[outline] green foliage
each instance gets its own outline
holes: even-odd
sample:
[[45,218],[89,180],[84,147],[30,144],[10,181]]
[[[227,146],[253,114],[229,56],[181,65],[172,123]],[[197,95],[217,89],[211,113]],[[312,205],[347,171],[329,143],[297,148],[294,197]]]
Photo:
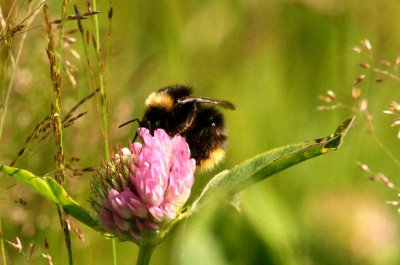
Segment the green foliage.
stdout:
[[192,210],[196,210],[197,205],[203,201],[204,197],[213,194],[231,196],[247,187],[283,170],[287,168],[309,159],[335,150],[341,146],[343,139],[355,118],[355,116],[343,122],[331,136],[310,141],[306,141],[277,148],[258,155],[243,162],[234,167],[230,170],[223,171],[215,176],[207,185],[192,206]]
[[64,208],[66,212],[81,222],[90,227],[97,230],[99,229],[98,225],[96,221],[88,212],[69,196],[63,187],[59,184],[52,178],[47,176],[41,177],[36,176],[30,172],[25,170],[6,166],[0,166],[0,172],[4,173],[13,178],[17,181],[27,186],[33,188],[37,192],[48,200]]

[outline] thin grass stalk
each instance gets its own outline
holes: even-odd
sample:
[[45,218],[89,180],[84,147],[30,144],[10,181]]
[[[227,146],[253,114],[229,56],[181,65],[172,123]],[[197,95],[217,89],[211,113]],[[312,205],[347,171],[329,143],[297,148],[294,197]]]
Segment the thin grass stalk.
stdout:
[[392,150],[387,147],[383,142],[379,136],[377,132],[370,121],[363,115],[362,115],[366,127],[368,132],[369,132],[373,139],[381,150],[382,150],[397,167],[400,168],[400,161],[392,151]]
[[106,63],[106,79],[108,82],[108,76],[109,70],[108,72],[109,60],[110,46],[111,41],[112,25],[113,9],[111,0],[109,1],[108,14],[108,21],[109,25],[108,26],[107,40]]
[[61,16],[61,21],[59,29],[58,44],[58,53],[57,51],[58,59],[57,70],[59,74],[61,73],[62,53],[63,39],[64,29],[64,25],[67,18],[67,13],[69,8],[71,4],[71,1],[67,0],[64,0],[62,5]]
[[[12,74],[10,78],[9,83],[7,87],[6,94],[4,101],[3,111],[2,111],[0,119],[0,139],[2,138],[2,134],[4,126],[4,123],[7,111],[12,87],[14,83],[16,73],[16,69],[18,65],[26,37],[27,33],[27,31],[26,31],[22,34],[18,49],[17,50],[17,55],[14,60],[14,57],[11,48],[9,48],[9,54],[13,69]],[[35,11],[27,21],[26,23],[26,27],[29,27],[32,22],[35,18],[37,16],[38,12]],[[30,2],[28,10],[29,14],[32,10],[33,2]],[[0,14],[2,14],[2,11],[0,6]]]
[[[105,89],[106,89],[104,79],[105,75],[104,70],[104,65],[102,62],[102,55],[100,43],[100,38],[98,17],[94,15],[95,39],[95,47],[98,60],[98,64],[99,68],[98,74],[100,93],[100,101],[102,121],[102,128],[104,144],[104,155],[107,162],[109,159],[109,153],[108,132],[108,113],[106,92]],[[117,265],[118,263],[117,259],[116,246],[116,239],[111,237],[111,244],[113,260],[113,265]],[[93,0],[92,3],[93,8],[96,12],[97,6],[96,0]]]
[[[55,137],[56,149],[56,162],[57,172],[55,176],[56,181],[60,184],[63,185],[65,181],[65,161],[63,145],[61,110],[61,96],[60,92],[61,86],[61,64],[62,42],[62,31],[66,16],[68,1],[64,0],[62,7],[62,19],[59,37],[58,52],[56,49],[52,31],[52,26],[49,19],[48,9],[47,5],[44,5],[45,20],[49,41],[47,49],[47,53],[50,64],[50,74],[53,86],[54,97],[54,101],[51,107],[51,116],[53,120],[53,128]],[[67,248],[69,264],[72,265],[73,263],[71,240],[69,226],[66,221],[67,214],[61,206],[58,206],[57,209],[60,223],[62,227],[65,237],[66,248]]]
[[3,260],[3,265],[7,265],[6,255],[5,250],[4,240],[3,236],[2,225],[1,218],[0,220],[0,241],[1,249]]
[[[80,33],[82,41],[84,52],[86,59],[87,68],[90,75],[90,77],[87,76],[87,72],[85,70],[85,75],[88,82],[92,88],[93,91],[97,90],[98,86],[95,82],[94,79],[95,76],[93,70],[90,60],[89,53],[88,40],[90,40],[91,39],[86,37],[84,28],[82,24],[82,21],[78,19],[77,22],[78,29]],[[77,6],[77,5],[74,5],[75,13],[78,17],[80,14],[79,10]],[[89,34],[88,32],[87,30],[87,34]]]
[[[0,36],[4,42],[4,45],[8,52],[6,57],[4,61],[4,65],[2,65],[2,72],[0,77],[1,79],[5,79],[6,74],[9,60],[13,62],[14,58],[10,58],[11,55],[12,57],[11,45],[7,36],[8,27],[7,23],[7,19],[5,19],[3,15],[3,11],[0,4]],[[6,97],[2,106],[0,105],[1,116],[0,119],[0,140],[2,137],[3,126],[6,114],[6,110],[8,109],[8,98],[9,98],[12,85],[13,81],[13,79],[11,76],[10,83],[7,87],[6,96]],[[9,16],[10,15],[14,6],[14,4],[9,12]],[[1,86],[3,86],[3,82],[1,82]],[[4,82],[4,86],[5,84],[7,82]],[[4,94],[4,92],[1,93]]]
[[[100,43],[100,38],[99,27],[98,16],[94,16],[95,38],[95,43],[94,43],[98,60],[98,65],[99,69],[98,74],[100,93],[100,101],[102,121],[102,129],[104,144],[104,153],[107,162],[109,159],[109,154],[108,131],[108,113],[107,102],[105,82],[105,74],[103,61],[101,48]],[[92,4],[94,10],[97,10],[96,0],[93,0]]]
[[[109,24],[107,38],[108,43],[107,47],[106,58],[106,69],[107,67],[106,74],[106,80],[108,80],[108,71],[110,46],[109,44],[110,42],[111,36],[112,22],[113,10],[112,6],[111,1],[109,1],[109,5],[108,20]],[[111,243],[113,259],[113,264],[116,265],[117,265],[117,254],[116,239],[114,238],[112,238]]]
[[[4,42],[4,46],[8,49],[10,49],[10,45],[7,36],[7,29],[8,31],[7,23],[7,19],[5,19],[3,15],[3,11],[0,4],[0,40]],[[4,65],[0,65],[2,66],[2,72],[0,78],[4,79],[9,59],[9,53],[7,53],[7,55],[4,61]],[[9,15],[12,12],[14,5],[13,3],[13,5],[9,12],[10,12]]]

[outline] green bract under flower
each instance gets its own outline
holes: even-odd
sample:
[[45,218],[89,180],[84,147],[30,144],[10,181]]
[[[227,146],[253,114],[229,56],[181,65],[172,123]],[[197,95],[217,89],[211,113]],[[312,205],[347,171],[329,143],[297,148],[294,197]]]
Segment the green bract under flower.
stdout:
[[190,151],[184,138],[178,135],[171,137],[162,129],[155,130],[153,137],[146,128],[138,128],[138,134],[144,143],[135,142],[128,147],[120,149],[111,161],[99,168],[97,174],[92,183],[94,194],[92,198],[92,206],[96,210],[98,219],[104,231],[114,234],[122,240],[131,240],[141,245],[144,238],[157,236],[161,229],[165,229],[180,213],[190,194],[194,179],[194,174],[196,166],[195,160],[190,158]]

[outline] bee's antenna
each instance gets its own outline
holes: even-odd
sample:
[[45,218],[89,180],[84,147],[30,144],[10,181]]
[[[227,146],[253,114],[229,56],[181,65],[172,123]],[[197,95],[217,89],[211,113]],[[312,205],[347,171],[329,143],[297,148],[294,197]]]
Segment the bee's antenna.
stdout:
[[136,118],[137,119],[133,119],[126,122],[118,126],[118,128],[120,128],[124,126],[133,122],[138,122],[140,125],[140,120]]

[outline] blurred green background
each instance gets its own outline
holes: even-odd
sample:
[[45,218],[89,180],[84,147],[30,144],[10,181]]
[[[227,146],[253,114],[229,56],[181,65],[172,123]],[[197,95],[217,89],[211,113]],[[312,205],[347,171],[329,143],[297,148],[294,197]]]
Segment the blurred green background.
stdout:
[[[236,104],[237,111],[224,111],[229,132],[229,145],[225,162],[211,172],[197,175],[194,194],[216,173],[256,154],[278,146],[329,135],[341,121],[353,114],[347,110],[317,112],[315,108],[320,105],[319,96],[331,88],[344,103],[352,104],[351,91],[354,78],[367,71],[356,65],[367,59],[351,50],[367,37],[372,44],[375,63],[385,59],[393,61],[400,52],[400,1],[323,0],[161,1],[112,1],[114,13],[110,31],[107,17],[108,1],[98,1],[103,51],[107,74],[110,145],[125,144],[134,134],[135,125],[118,128],[126,120],[144,115],[144,101],[148,94],[163,86],[178,83],[195,86],[195,95],[229,100]],[[385,154],[366,131],[359,117],[340,150],[293,167],[249,188],[241,194],[241,211],[217,201],[216,207],[200,213],[183,224],[155,251],[151,264],[308,264],[400,264],[399,245],[400,218],[395,207],[385,204],[385,200],[397,200],[397,194],[383,185],[369,181],[355,163],[361,161],[382,172],[398,183],[398,168]],[[40,28],[28,32],[10,99],[0,151],[0,164],[8,163],[13,159],[36,124],[49,113],[53,96],[46,53],[47,40],[45,30]],[[40,255],[44,250],[44,238],[48,240],[54,264],[66,264],[66,253],[55,207],[27,189],[6,178],[0,176],[0,213],[4,237],[13,242],[18,235],[27,254],[30,242],[37,244],[31,264],[46,264]],[[81,159],[77,167],[97,166],[103,158],[103,146],[98,98],[87,102],[79,109],[89,113],[63,132],[66,158],[77,157]],[[399,83],[391,80],[376,85],[373,77],[367,77],[360,86],[365,90],[377,133],[396,157],[400,155],[396,129],[390,127],[393,118],[382,113],[390,101],[398,99]],[[81,98],[92,91],[91,79],[79,33],[73,33],[78,41],[65,48],[65,55],[77,68],[74,74],[77,84],[74,88],[63,75],[63,109],[68,110]],[[87,235],[83,243],[73,234],[74,264],[112,264],[110,241],[79,224],[73,223]],[[54,139],[50,138],[35,145],[16,165],[40,175],[54,171]],[[68,178],[68,189],[79,202],[88,206],[90,174]],[[134,264],[138,248],[131,242],[118,243],[119,264]],[[7,256],[11,264],[27,264],[26,257],[6,243]],[[27,2],[17,1],[18,13],[10,18],[16,24],[26,16]],[[48,1],[52,17],[58,19],[60,8],[59,1]],[[0,80],[3,94],[11,72],[9,67]],[[2,10],[6,15],[13,1],[0,0]],[[85,28],[93,32],[93,24],[90,19],[82,22]],[[43,18],[41,11],[32,25],[41,25]],[[70,55],[71,48],[81,55],[80,61]],[[76,21],[66,23],[67,30],[76,28]],[[7,61],[5,47],[1,46],[3,63]],[[85,3],[78,1],[82,13],[86,10]],[[13,48],[14,53],[20,40],[16,36]],[[95,66],[93,50],[90,45],[90,58]]]

